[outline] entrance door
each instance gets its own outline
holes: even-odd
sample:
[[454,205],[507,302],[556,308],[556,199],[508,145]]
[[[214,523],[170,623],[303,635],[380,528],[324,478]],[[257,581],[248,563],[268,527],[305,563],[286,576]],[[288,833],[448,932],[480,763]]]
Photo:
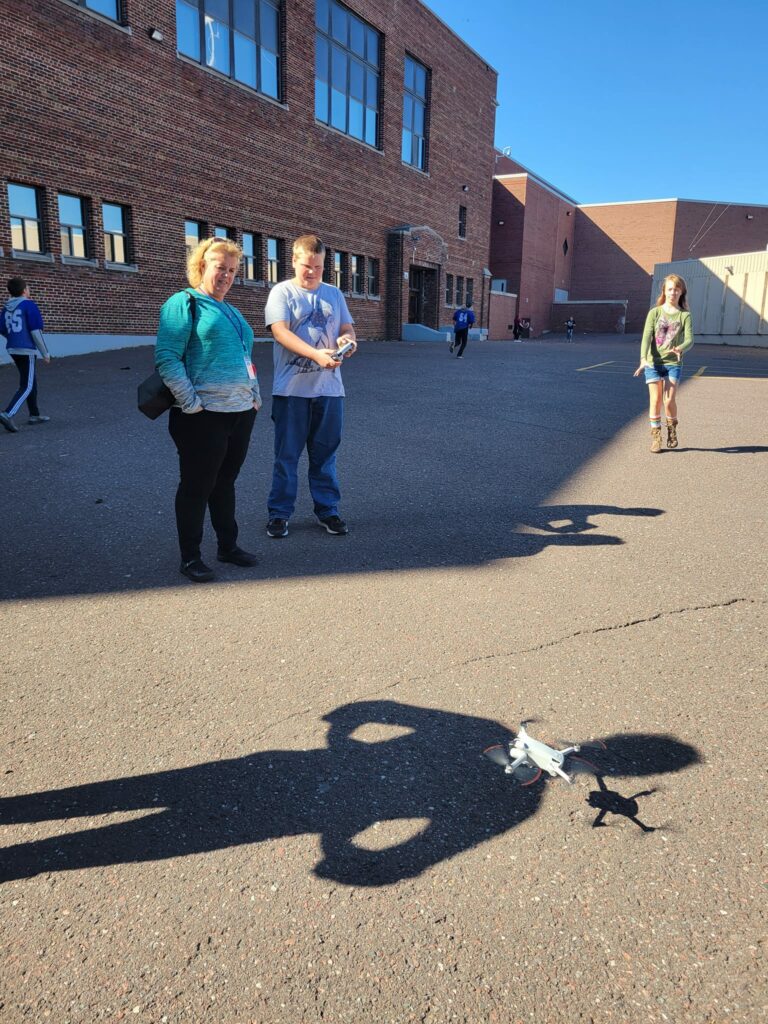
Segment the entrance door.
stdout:
[[424,323],[425,289],[426,280],[425,269],[411,265],[409,271],[409,295],[408,318],[408,323]]

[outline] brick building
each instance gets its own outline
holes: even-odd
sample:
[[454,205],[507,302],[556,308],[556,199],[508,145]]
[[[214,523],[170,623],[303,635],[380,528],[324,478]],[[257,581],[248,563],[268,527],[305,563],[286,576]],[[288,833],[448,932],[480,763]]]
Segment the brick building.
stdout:
[[580,204],[506,155],[497,152],[493,191],[490,267],[495,285],[517,294],[519,315],[532,318],[533,334],[563,330],[564,321],[573,313],[578,329],[608,332],[641,330],[650,304],[654,265],[675,260],[699,259],[726,253],[751,253],[768,247],[768,206],[701,202],[676,199],[604,204]]
[[[2,22],[13,27],[13,46],[4,46],[0,58],[0,107],[6,127],[0,159],[0,280],[18,274],[31,280],[60,353],[148,341],[155,332],[159,305],[184,283],[185,245],[213,233],[226,234],[244,246],[246,258],[231,297],[263,336],[263,309],[269,285],[290,272],[290,240],[306,230],[319,232],[330,248],[325,275],[344,289],[361,338],[397,338],[409,319],[436,327],[469,295],[480,309],[489,248],[496,72],[418,0],[400,0],[395,9],[385,0],[315,0],[39,0],[22,8],[11,0],[0,0]],[[468,137],[472,147],[456,146],[455,139]]]

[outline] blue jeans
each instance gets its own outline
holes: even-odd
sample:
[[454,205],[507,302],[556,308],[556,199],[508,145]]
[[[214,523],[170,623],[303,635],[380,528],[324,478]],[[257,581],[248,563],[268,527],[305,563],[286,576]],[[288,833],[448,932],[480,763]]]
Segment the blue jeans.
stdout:
[[343,424],[343,397],[306,398],[291,396],[272,396],[272,419],[275,425],[275,442],[272,486],[268,501],[269,518],[289,519],[294,511],[298,484],[298,463],[305,446],[309,457],[308,479],[316,516],[323,518],[338,514],[340,494],[336,473],[336,452],[340,444]]

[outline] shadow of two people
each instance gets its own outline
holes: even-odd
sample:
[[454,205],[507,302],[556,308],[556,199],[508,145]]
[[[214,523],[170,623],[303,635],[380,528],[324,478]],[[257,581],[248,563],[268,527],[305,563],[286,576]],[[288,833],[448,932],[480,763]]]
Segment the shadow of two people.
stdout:
[[[545,789],[543,785],[520,790],[480,756],[491,739],[509,740],[512,734],[493,720],[376,699],[344,705],[324,716],[329,725],[327,747],[305,751],[267,750],[244,757],[0,799],[0,824],[9,825],[147,810],[142,817],[7,846],[0,853],[0,881],[30,877],[40,873],[160,860],[308,833],[320,834],[323,856],[314,869],[317,876],[356,886],[386,885],[417,876],[426,869],[505,832],[538,811]],[[667,735],[619,734],[605,739],[622,775],[643,775],[678,771],[700,760],[695,748]],[[378,822],[400,823],[417,818],[420,830],[383,849],[366,848],[359,836]]]

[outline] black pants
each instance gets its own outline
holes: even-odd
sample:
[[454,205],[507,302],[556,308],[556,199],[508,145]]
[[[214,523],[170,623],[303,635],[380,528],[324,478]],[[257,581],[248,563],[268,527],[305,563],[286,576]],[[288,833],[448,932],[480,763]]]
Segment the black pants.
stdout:
[[39,416],[39,411],[37,400],[37,385],[36,358],[33,354],[29,356],[14,354],[10,354],[18,370],[20,380],[19,387],[5,411],[8,415],[13,416],[17,413],[26,399],[29,412],[31,416]]
[[458,347],[458,356],[462,356],[468,340],[468,328],[460,328],[455,331],[454,345]]
[[177,408],[171,408],[169,416],[169,431],[179,454],[180,478],[175,501],[176,520],[182,561],[199,558],[206,510],[207,506],[220,550],[230,552],[236,545],[238,530],[235,515],[235,482],[246,456],[256,414],[254,409],[236,413],[201,412],[187,415]]

